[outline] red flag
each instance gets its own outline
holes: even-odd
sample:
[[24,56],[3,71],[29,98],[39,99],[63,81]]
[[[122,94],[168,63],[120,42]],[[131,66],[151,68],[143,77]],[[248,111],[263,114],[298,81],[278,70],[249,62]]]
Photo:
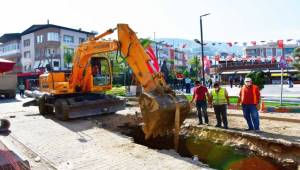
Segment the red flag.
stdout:
[[226,59],[228,60],[226,61],[233,61],[233,56],[232,55],[228,55]]
[[[147,65],[151,73],[154,73],[154,71],[157,72],[159,71],[159,64],[154,52],[151,46],[149,45],[146,50],[146,52],[149,56],[151,59],[151,63],[147,63]],[[152,67],[153,65],[153,69]]]
[[217,55],[213,58],[215,58],[215,61],[220,61],[220,55]]
[[183,44],[182,47],[182,48],[186,48],[187,44]]
[[251,43],[253,46],[256,45],[256,41],[251,41]]
[[283,40],[278,40],[277,42],[278,48],[283,48]]
[[271,62],[272,63],[274,63],[276,60],[277,59],[273,56],[272,55]]
[[261,57],[259,55],[256,59],[257,62],[261,62]]
[[229,47],[232,47],[232,43],[230,42],[227,43]]

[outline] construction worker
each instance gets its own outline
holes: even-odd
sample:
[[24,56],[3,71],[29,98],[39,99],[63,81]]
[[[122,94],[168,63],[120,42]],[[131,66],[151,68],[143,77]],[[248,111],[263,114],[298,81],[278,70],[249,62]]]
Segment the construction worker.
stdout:
[[191,103],[193,103],[195,99],[196,101],[196,105],[199,121],[198,125],[202,125],[203,123],[202,117],[202,113],[203,113],[204,119],[206,124],[208,125],[209,119],[208,121],[207,106],[207,102],[208,94],[209,96],[208,90],[205,86],[200,84],[200,81],[195,81],[195,85],[193,97]]
[[227,92],[225,88],[220,87],[220,83],[219,82],[215,82],[213,86],[213,88],[210,94],[209,102],[210,106],[213,106],[217,121],[217,123],[216,127],[221,127],[221,123],[222,121],[225,129],[228,129],[227,114],[227,105],[229,105],[229,97]]
[[238,101],[238,105],[242,104],[243,114],[246,120],[248,125],[248,129],[246,130],[254,130],[258,132],[260,131],[259,124],[259,115],[257,107],[260,101],[260,91],[258,87],[258,86],[252,84],[252,82],[251,78],[245,78],[245,84],[241,89]]

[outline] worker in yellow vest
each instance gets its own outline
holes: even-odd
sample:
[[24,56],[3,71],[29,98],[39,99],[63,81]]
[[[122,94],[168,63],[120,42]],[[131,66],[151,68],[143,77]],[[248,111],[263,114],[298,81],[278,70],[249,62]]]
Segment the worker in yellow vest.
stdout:
[[210,94],[210,106],[213,106],[217,121],[216,127],[221,127],[221,123],[222,121],[225,129],[228,129],[227,112],[227,105],[229,105],[229,98],[227,90],[224,88],[220,87],[220,83],[219,82],[215,82],[213,86],[213,88]]

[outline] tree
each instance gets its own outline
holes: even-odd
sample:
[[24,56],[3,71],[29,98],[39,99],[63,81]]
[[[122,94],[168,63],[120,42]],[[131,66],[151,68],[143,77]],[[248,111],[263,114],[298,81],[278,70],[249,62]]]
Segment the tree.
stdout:
[[248,77],[252,79],[253,84],[257,85],[261,91],[264,87],[265,81],[265,76],[264,72],[260,71],[254,71],[250,73],[245,76]]
[[196,56],[191,58],[188,60],[188,62],[191,66],[192,68],[196,68],[198,65],[198,71],[200,69],[201,65],[200,59],[199,61]]
[[183,75],[186,77],[188,77],[190,74],[188,70],[189,69],[186,69],[183,71]]
[[64,47],[64,60],[65,64],[68,69],[70,68],[70,64],[72,63],[73,59],[74,51],[70,49],[69,49],[66,47]]
[[300,47],[299,47],[295,49],[293,53],[294,60],[294,64],[293,64],[296,69],[300,71]]

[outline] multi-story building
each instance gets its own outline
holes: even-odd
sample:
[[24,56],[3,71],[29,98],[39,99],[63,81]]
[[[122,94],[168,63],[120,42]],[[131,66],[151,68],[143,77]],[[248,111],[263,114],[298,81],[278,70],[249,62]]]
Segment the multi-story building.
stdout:
[[15,62],[16,64],[14,67],[14,71],[17,72],[21,72],[22,70],[21,59],[22,55],[21,57],[20,43],[21,35],[20,33],[12,33],[8,34],[4,34],[4,35],[0,37],[0,43],[3,43],[1,44],[0,45],[0,57],[4,59],[10,60]]
[[0,39],[1,44],[0,47],[0,58],[6,58],[12,60],[16,62],[18,67],[15,71],[18,72],[31,72],[36,70],[34,69],[44,68],[47,64],[51,64],[54,70],[62,70],[70,67],[70,63],[66,63],[65,58],[66,54],[73,54],[75,49],[78,45],[86,40],[89,36],[93,36],[95,34],[92,32],[87,32],[80,29],[74,29],[51,24],[46,24],[42,25],[33,25],[21,33],[8,34],[4,34]]
[[174,70],[175,69],[183,70],[181,69],[188,66],[188,60],[187,53],[184,51],[177,48],[175,48],[163,45],[161,46],[157,46],[153,45],[153,48],[156,53],[158,60],[159,64],[162,65],[163,61],[166,60],[168,68]]
[[284,52],[285,57],[286,56],[290,56],[296,47],[298,47],[298,45],[296,44],[284,44],[284,48],[278,48],[277,43],[271,42],[266,44],[261,45],[247,46],[244,51],[246,56],[258,56],[263,57],[278,56],[282,56]]
[[285,56],[286,61],[287,65],[283,71],[286,79],[287,76],[293,76],[299,72],[293,67],[291,56],[295,48],[300,47],[296,44],[285,44],[283,49],[277,47],[277,43],[267,43],[269,44],[261,45],[249,46],[245,48],[243,57],[236,57],[233,59],[228,60],[226,57],[220,60],[216,67],[211,68],[211,74],[220,74],[224,81],[229,79],[229,77],[235,77],[244,76],[252,71],[258,70],[265,72],[268,76],[267,75],[268,80],[265,81],[268,83],[280,83],[280,78],[281,68],[280,61],[282,56]]

